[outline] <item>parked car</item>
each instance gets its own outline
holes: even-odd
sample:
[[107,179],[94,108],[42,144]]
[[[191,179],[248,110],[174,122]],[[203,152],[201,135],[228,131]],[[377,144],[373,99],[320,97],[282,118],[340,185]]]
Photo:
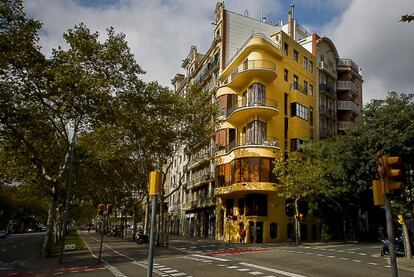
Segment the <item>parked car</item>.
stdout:
[[0,230],[0,239],[5,239],[6,237],[6,231],[4,230]]

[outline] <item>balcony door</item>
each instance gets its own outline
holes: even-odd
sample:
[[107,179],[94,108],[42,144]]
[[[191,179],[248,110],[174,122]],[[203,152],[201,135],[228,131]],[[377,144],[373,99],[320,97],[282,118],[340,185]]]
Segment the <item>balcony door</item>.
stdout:
[[266,139],[267,133],[266,135],[267,129],[266,122],[263,122],[259,120],[253,120],[247,124],[246,133],[246,144],[253,145],[261,145]]
[[265,105],[266,101],[266,97],[265,86],[259,83],[254,83],[249,87],[247,95],[247,100],[248,106],[257,105]]
[[228,147],[229,145],[229,150],[233,149],[236,145],[236,129],[232,128],[230,129],[229,130],[229,134],[228,139],[229,137]]

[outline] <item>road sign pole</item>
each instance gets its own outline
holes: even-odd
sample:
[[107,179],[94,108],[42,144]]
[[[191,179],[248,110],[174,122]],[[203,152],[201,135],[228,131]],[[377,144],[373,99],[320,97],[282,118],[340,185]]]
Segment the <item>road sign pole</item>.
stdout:
[[391,208],[391,204],[390,195],[386,193],[385,198],[385,203],[384,207],[386,212],[387,230],[388,235],[389,247],[389,252],[391,265],[392,277],[398,277],[398,271],[396,258],[395,247],[395,242],[393,228],[393,224]]
[[101,232],[100,245],[99,252],[99,256],[98,260],[100,264],[101,261],[102,250],[103,242],[104,233],[105,225],[105,215],[102,215],[101,218]]
[[152,277],[153,265],[153,260],[155,241],[155,229],[156,219],[157,199],[157,195],[153,195],[152,198],[152,208],[151,217],[150,236],[150,240],[148,258],[147,277]]

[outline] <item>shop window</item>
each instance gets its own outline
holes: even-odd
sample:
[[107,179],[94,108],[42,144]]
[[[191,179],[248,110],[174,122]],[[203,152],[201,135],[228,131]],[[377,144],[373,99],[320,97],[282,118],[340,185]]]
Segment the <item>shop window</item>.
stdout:
[[303,201],[299,201],[298,204],[298,210],[301,215],[302,213],[304,217],[306,217],[308,213],[308,206],[307,202]]
[[234,214],[234,200],[229,198],[227,198],[225,204],[226,202],[226,217],[231,216]]
[[250,194],[246,195],[246,216],[267,216],[267,195],[259,194]]
[[269,230],[270,234],[270,238],[272,239],[276,239],[278,234],[277,233],[277,224],[275,223],[271,223],[270,226]]
[[293,217],[295,212],[294,205],[294,201],[289,199],[287,201],[286,199],[285,206],[285,212],[286,216],[291,217]]
[[244,198],[240,198],[238,201],[238,205],[239,213],[240,215],[244,215],[245,211],[245,200]]
[[317,228],[316,224],[313,224],[312,227],[312,240],[316,241],[317,239]]
[[287,233],[288,239],[292,241],[295,240],[294,233],[294,227],[292,223],[289,223],[287,226]]
[[300,227],[301,239],[305,241],[309,240],[308,239],[307,224],[301,224]]

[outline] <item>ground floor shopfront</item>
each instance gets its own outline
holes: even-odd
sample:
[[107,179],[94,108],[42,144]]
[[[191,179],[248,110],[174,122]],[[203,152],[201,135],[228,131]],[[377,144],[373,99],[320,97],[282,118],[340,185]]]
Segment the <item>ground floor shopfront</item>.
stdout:
[[211,207],[207,209],[192,210],[183,212],[179,214],[173,216],[170,223],[170,233],[176,235],[191,237],[215,238],[215,232],[216,220],[215,207]]
[[[282,198],[277,196],[276,192],[239,192],[227,194],[219,198],[216,210],[217,215],[216,228],[216,238],[228,242],[240,242],[241,236],[241,229],[245,229],[246,235],[243,241],[247,243],[266,243],[288,241],[294,240],[295,235],[295,223],[292,203]],[[321,229],[321,225],[317,219],[307,213],[306,205],[302,205],[301,210],[300,229],[302,241],[315,241],[320,240]]]

